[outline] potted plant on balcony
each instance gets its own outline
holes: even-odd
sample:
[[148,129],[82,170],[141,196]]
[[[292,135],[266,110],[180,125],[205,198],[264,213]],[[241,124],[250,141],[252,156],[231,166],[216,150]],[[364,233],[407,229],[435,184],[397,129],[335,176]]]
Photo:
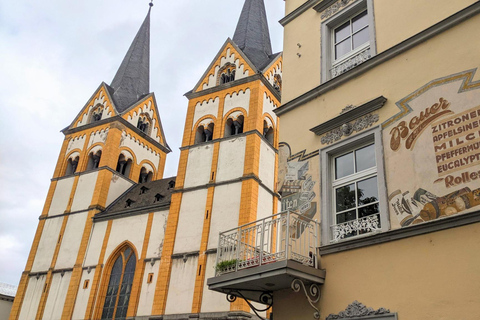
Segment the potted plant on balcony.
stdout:
[[219,273],[226,273],[235,271],[237,262],[237,259],[232,259],[230,260],[225,260],[218,263],[217,264],[215,267],[216,272]]

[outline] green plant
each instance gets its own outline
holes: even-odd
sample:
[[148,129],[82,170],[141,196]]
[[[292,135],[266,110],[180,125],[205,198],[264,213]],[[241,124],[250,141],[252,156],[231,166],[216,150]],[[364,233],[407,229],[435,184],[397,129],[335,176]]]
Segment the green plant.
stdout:
[[220,262],[215,266],[215,270],[218,272],[224,271],[229,269],[235,266],[237,262],[237,259],[233,259],[231,260],[227,260]]

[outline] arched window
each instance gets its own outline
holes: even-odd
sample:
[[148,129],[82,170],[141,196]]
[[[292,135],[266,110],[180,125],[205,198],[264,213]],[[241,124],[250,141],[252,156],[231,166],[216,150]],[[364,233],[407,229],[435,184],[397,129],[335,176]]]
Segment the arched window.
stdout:
[[218,84],[222,84],[230,82],[235,80],[236,66],[235,64],[230,63],[226,63],[218,72]]
[[226,121],[225,130],[224,136],[226,137],[236,135],[243,133],[243,129],[244,119],[243,115],[241,115],[235,118],[230,118]]
[[71,175],[75,173],[77,169],[79,161],[79,156],[77,156],[73,158],[72,157],[68,159],[67,164],[66,172],[65,175]]
[[138,182],[141,183],[149,182],[152,181],[153,176],[153,172],[149,171],[144,167],[141,168],[143,169],[141,169]]
[[132,160],[125,157],[125,155],[121,154],[120,153],[117,164],[116,171],[128,178],[130,173],[130,171],[132,164]]
[[268,141],[273,145],[274,141],[274,130],[272,125],[268,123],[264,119],[264,124],[263,135],[267,140]]
[[280,75],[278,74],[277,73],[274,77],[273,87],[278,91],[280,92],[282,88],[282,80]]
[[100,150],[95,153],[91,152],[89,155],[88,163],[87,166],[87,170],[95,169],[98,168],[102,153],[102,151]]
[[195,138],[195,144],[210,141],[212,140],[214,129],[214,124],[213,122],[204,127],[204,125],[200,125],[197,129],[196,135]]
[[105,298],[101,320],[113,319],[125,319],[126,317],[136,265],[136,255],[130,247],[125,247],[120,253],[116,259],[111,270],[110,277]]
[[145,113],[141,113],[143,114],[140,114],[137,124],[137,128],[148,135],[150,134],[151,124],[152,122],[149,115]]
[[97,104],[93,109],[90,115],[90,123],[94,122],[99,121],[102,119],[104,108],[104,106],[100,104]]

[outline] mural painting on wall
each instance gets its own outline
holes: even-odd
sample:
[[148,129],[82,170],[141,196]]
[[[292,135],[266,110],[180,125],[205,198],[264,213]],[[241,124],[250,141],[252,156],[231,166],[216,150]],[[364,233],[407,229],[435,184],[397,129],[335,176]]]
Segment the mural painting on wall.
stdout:
[[472,70],[435,80],[420,88],[396,104],[408,114],[390,124],[387,120],[384,135],[385,156],[387,169],[387,181],[390,193],[389,198],[390,212],[393,222],[397,222],[400,227],[407,226],[480,209],[480,82],[471,82],[476,70]]

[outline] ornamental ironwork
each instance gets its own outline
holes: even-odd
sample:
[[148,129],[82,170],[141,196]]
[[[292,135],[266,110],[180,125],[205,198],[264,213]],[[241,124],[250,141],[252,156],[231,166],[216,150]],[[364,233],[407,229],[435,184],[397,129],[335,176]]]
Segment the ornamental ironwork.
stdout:
[[343,239],[348,236],[354,235],[358,232],[375,232],[380,231],[380,222],[379,218],[377,214],[372,215],[358,219],[335,225],[332,226],[332,230],[333,238],[332,242],[337,242]]
[[366,48],[360,51],[349,58],[337,64],[331,68],[331,74],[332,78],[336,77],[345,72],[350,70],[351,69],[364,62],[371,58],[371,54],[370,47],[366,47]]
[[264,320],[264,318],[259,315],[258,312],[264,312],[268,310],[272,307],[273,303],[273,297],[271,293],[269,292],[263,292],[260,294],[258,302],[259,302],[266,305],[266,308],[262,309],[260,309],[254,306],[241,292],[236,290],[232,290],[227,294],[226,299],[231,303],[235,301],[236,301],[237,297],[239,297],[243,299],[249,306],[254,313],[259,317],[257,318]]
[[325,9],[321,15],[321,19],[325,19],[328,18],[336,13],[342,8],[348,5],[353,0],[339,0],[330,6],[326,9]]
[[370,114],[363,116],[352,122],[346,123],[339,127],[325,134],[321,139],[321,144],[331,144],[335,142],[340,140],[340,139],[345,136],[349,137],[352,133],[361,131],[371,126],[379,120],[379,116],[376,114]]
[[367,307],[358,301],[354,301],[353,303],[349,305],[346,309],[338,314],[331,314],[325,319],[327,320],[346,319],[362,317],[370,316],[375,315],[382,315],[391,314],[389,309],[381,308],[377,310]]
[[301,291],[302,288],[304,290],[303,291],[307,299],[307,300],[311,306],[315,311],[313,316],[316,320],[320,318],[320,314],[319,309],[314,305],[319,302],[320,296],[320,290],[319,286],[315,284],[311,284],[308,291],[307,290],[302,280],[298,279],[294,279],[291,284],[291,287],[293,291],[297,293]]

